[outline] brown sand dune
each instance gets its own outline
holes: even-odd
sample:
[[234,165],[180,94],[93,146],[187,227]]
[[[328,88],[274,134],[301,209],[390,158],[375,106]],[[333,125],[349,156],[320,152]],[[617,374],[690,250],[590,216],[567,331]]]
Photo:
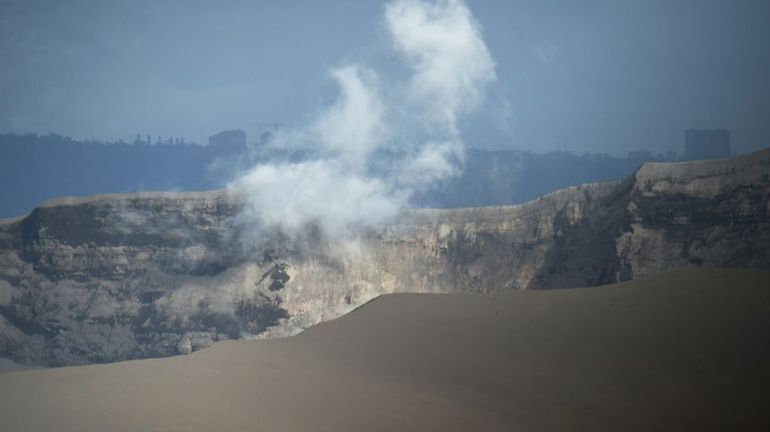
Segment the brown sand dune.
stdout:
[[188,356],[100,365],[0,374],[0,431],[367,431],[390,430],[480,431],[713,430],[770,430],[770,273],[758,271],[688,269],[623,284],[598,288],[473,295],[387,295],[340,319],[311,328],[296,337],[281,340],[225,342]]

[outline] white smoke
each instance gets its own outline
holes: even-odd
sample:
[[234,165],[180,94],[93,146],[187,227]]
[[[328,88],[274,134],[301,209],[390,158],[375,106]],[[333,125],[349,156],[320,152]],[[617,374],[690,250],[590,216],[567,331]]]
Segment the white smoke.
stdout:
[[[301,160],[258,164],[232,183],[231,187],[245,194],[247,200],[242,219],[266,228],[277,228],[290,235],[310,224],[316,224],[332,237],[342,236],[352,230],[374,226],[394,216],[405,206],[413,193],[459,173],[464,153],[457,120],[480,103],[485,85],[495,80],[495,65],[469,10],[462,0],[441,0],[432,3],[421,0],[395,0],[385,6],[384,19],[394,50],[403,58],[411,73],[409,82],[386,85],[374,71],[362,65],[349,65],[330,71],[340,88],[338,100],[306,127],[283,134],[275,143],[280,147],[303,150],[305,158]],[[389,155],[383,167],[383,154]]]
[[481,36],[476,22],[462,0],[445,0],[432,4],[416,0],[402,0],[388,4],[385,12],[386,24],[393,41],[394,48],[406,58],[414,72],[409,85],[409,96],[421,106],[424,119],[440,133],[458,134],[456,122],[457,116],[476,107],[480,101],[483,89],[486,84],[496,79],[495,64]]
[[388,132],[385,120],[385,110],[379,90],[378,78],[374,72],[358,65],[351,65],[332,71],[332,75],[337,81],[341,90],[340,100],[318,116],[311,129],[313,138],[327,151],[327,155],[340,160],[354,170],[364,169],[372,153],[386,142]]

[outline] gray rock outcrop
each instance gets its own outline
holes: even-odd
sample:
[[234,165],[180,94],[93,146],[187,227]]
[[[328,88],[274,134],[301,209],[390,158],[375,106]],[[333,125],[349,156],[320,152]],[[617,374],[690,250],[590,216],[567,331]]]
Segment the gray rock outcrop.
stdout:
[[407,210],[389,224],[347,239],[330,239],[311,227],[299,237],[264,231],[257,236],[238,217],[244,198],[228,191],[189,193],[149,193],[61,199],[45,203],[23,218],[0,223],[0,356],[13,364],[55,366],[103,362],[187,353],[224,339],[285,336],[315,323],[339,316],[382,294],[396,292],[475,292],[592,286],[630,279],[673,267],[702,266],[770,268],[770,150],[737,158],[702,162],[645,164],[630,179],[567,188],[518,206],[439,210]]

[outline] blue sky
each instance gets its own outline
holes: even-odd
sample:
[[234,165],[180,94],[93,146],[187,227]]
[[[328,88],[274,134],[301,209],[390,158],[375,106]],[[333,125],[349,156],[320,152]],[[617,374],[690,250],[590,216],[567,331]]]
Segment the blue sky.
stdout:
[[[0,5],[0,95],[0,132],[55,132],[77,138],[131,139],[136,133],[184,137],[200,142],[221,129],[244,128],[254,140],[260,131],[255,123],[279,121],[300,127],[335,100],[337,88],[328,71],[351,61],[369,65],[387,79],[398,80],[405,72],[384,34],[382,18],[383,2],[355,0],[270,2],[266,1],[67,1],[1,0]],[[467,145],[484,148],[513,148],[549,151],[559,146],[578,152],[605,152],[622,155],[631,150],[648,149],[657,152],[681,150],[685,127],[724,127],[732,130],[734,150],[744,152],[770,146],[770,28],[770,2],[758,0],[726,1],[698,0],[662,1],[471,1],[467,1],[497,64],[497,81],[488,88],[483,106],[459,124]]]

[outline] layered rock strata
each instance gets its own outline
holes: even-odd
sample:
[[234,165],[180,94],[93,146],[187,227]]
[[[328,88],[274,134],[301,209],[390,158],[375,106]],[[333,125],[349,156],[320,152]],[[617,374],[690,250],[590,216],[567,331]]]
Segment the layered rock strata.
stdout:
[[645,164],[630,179],[566,188],[518,206],[436,210],[408,210],[386,225],[343,239],[331,239],[315,228],[289,236],[255,227],[241,217],[245,197],[226,191],[191,193],[148,193],[60,199],[43,204],[24,217],[0,222],[0,357],[5,365],[60,366],[188,353],[222,339],[285,336],[315,323],[337,317],[381,294],[396,292],[451,293],[592,286],[640,277],[673,267],[694,266],[770,268],[770,150],[741,157],[714,161]]

